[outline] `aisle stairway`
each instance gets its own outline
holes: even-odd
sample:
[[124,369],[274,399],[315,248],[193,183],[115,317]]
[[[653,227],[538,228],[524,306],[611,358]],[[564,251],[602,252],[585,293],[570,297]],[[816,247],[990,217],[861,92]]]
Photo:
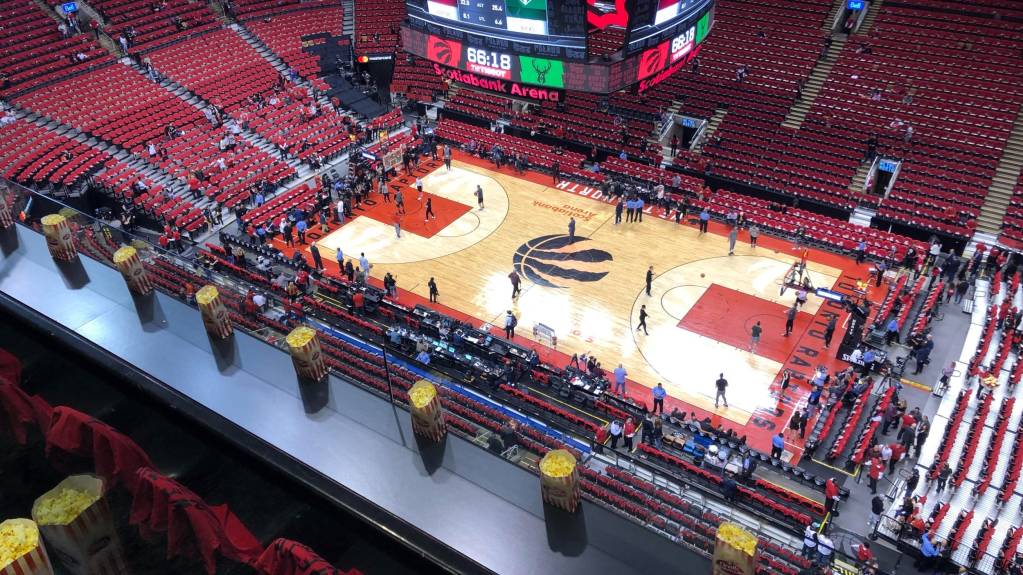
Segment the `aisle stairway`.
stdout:
[[832,35],[832,44],[823,57],[818,59],[803,89],[802,97],[794,102],[782,125],[787,128],[798,129],[800,128],[835,63],[846,42],[846,38],[841,35]]
[[343,14],[343,23],[342,30],[343,34],[349,37],[354,45],[355,37],[355,4],[354,0],[342,0]]
[[287,64],[262,41],[258,37],[245,27],[239,24],[233,24],[228,27],[233,30],[254,49],[257,54],[266,60],[274,69],[280,73],[286,71],[288,68]]
[[996,234],[1000,232],[1006,209],[1009,204],[1013,191],[1023,166],[1023,106],[1018,113],[1011,133],[997,166],[978,219],[978,230],[985,232]]
[[881,10],[884,2],[884,0],[872,0],[867,13],[856,32],[856,36],[866,35],[872,28],[873,24]]
[[866,180],[873,162],[865,160],[859,166],[856,171],[849,187],[850,193],[856,195],[862,194],[864,191]]
[[835,23],[835,21],[838,16],[839,12],[844,11],[847,4],[847,0],[833,0],[831,10],[830,10],[826,19],[822,24],[821,29],[826,33],[830,33]]
[[711,117],[698,145],[693,150],[696,155],[701,155],[704,147],[711,139],[727,113],[727,108],[717,108]]

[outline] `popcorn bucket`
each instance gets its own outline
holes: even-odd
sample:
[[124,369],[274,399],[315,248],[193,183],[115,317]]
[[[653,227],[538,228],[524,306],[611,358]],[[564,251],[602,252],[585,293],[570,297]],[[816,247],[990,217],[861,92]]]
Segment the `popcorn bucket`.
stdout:
[[230,317],[226,308],[222,302],[216,287],[212,285],[206,285],[198,290],[194,296],[199,307],[206,330],[212,336],[225,339],[233,333]]
[[579,483],[576,458],[568,451],[563,449],[549,451],[542,459],[539,464],[541,483],[541,489],[543,500],[550,504],[571,512],[575,511],[578,505],[580,497]]
[[58,214],[50,214],[41,219],[43,232],[46,239],[47,245],[52,257],[56,260],[67,261],[74,259],[77,255],[77,250],[74,243],[70,227],[65,216]]
[[118,538],[108,503],[104,497],[103,480],[91,475],[75,475],[67,478],[35,500],[32,509],[32,515],[49,547],[51,554],[70,573],[77,575],[121,575],[127,573],[123,550]]
[[437,441],[442,440],[446,433],[446,425],[444,420],[442,402],[434,384],[425,380],[419,380],[409,389],[409,404],[413,430],[415,434]]
[[146,270],[139,257],[136,248],[129,246],[123,246],[116,251],[113,256],[113,262],[124,278],[130,290],[139,295],[145,295],[151,292],[154,288],[153,284],[149,278]]
[[327,371],[316,330],[300,325],[291,331],[286,338],[297,374],[301,377],[317,381],[321,380],[325,375]]
[[739,525],[731,522],[722,522],[718,528],[713,560],[712,575],[754,575],[757,561],[757,554],[758,538]]
[[0,523],[0,575],[54,575],[43,541],[40,537],[37,525],[31,519],[10,519]]

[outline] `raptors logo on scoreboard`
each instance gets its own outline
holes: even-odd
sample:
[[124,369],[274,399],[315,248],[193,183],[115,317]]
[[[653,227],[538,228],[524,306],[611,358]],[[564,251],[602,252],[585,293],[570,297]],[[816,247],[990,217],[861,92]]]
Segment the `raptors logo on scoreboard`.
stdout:
[[451,67],[459,67],[462,54],[462,47],[460,42],[435,36],[429,36],[427,59]]
[[637,75],[637,79],[642,80],[662,70],[667,65],[669,42],[664,42],[659,45],[644,52],[641,57]]

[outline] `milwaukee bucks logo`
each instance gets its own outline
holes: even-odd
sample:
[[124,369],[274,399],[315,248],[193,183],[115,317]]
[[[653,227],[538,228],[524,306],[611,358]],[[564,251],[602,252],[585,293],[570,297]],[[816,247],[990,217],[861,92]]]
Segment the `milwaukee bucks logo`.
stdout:
[[541,84],[546,84],[546,75],[550,70],[552,66],[551,62],[547,60],[543,60],[544,64],[542,65],[538,65],[538,59],[532,59],[531,64],[533,69],[536,74],[537,82]]

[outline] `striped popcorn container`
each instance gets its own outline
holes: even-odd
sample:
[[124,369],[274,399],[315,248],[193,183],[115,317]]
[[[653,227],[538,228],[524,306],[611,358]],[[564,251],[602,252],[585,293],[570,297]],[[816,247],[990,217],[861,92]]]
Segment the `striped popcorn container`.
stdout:
[[12,212],[12,197],[5,188],[0,185],[0,229],[6,229],[12,226],[14,223]]
[[31,519],[10,519],[0,523],[0,575],[54,575],[43,541],[40,537],[37,525]]
[[58,214],[50,214],[41,219],[42,228],[51,256],[56,260],[65,261],[69,261],[73,259],[77,256],[77,252],[70,227],[65,216]]
[[128,573],[123,552],[104,492],[103,480],[91,475],[74,475],[63,480],[58,485],[35,500],[32,510],[32,515],[54,560],[74,575],[122,575]]
[[326,375],[327,371],[316,330],[305,326],[298,326],[287,335],[286,340],[289,347],[295,369],[299,376],[310,380],[319,381]]
[[718,527],[713,558],[712,575],[755,575],[758,561],[758,538],[740,525],[732,522],[723,522]]
[[446,425],[444,419],[442,402],[435,385],[427,380],[418,380],[410,389],[408,394],[413,433],[440,442],[446,434]]
[[542,458],[539,465],[541,482],[541,489],[543,500],[550,504],[570,512],[575,511],[580,500],[579,477],[576,467],[577,463],[575,458],[569,451],[562,449],[550,451]]
[[233,330],[229,314],[220,297],[219,292],[214,285],[206,285],[197,291],[195,298],[202,315],[203,322],[208,333],[214,337],[225,339],[232,334]]
[[113,262],[124,278],[131,292],[140,295],[146,295],[153,291],[154,286],[149,278],[146,270],[139,257],[136,249],[131,246],[123,246],[116,251],[113,256]]

